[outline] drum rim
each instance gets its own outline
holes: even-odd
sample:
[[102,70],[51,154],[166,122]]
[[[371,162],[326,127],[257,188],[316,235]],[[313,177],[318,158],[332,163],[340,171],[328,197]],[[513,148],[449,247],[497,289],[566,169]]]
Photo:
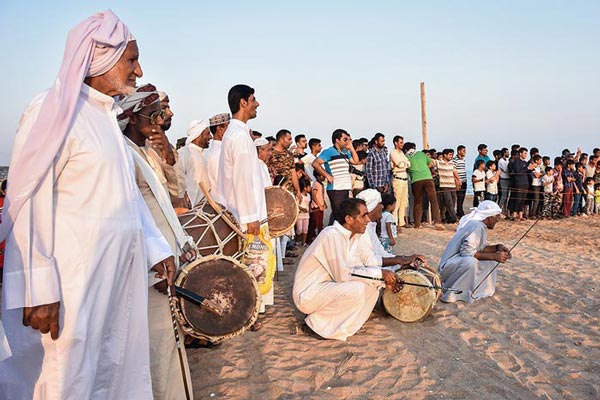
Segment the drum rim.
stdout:
[[265,191],[271,191],[275,190],[276,191],[280,190],[286,192],[290,196],[293,201],[291,202],[294,206],[295,211],[295,215],[292,223],[285,229],[278,230],[272,229],[269,224],[269,232],[271,237],[279,237],[284,235],[291,229],[295,226],[299,213],[299,206],[293,193],[283,187],[277,185],[275,186],[270,186],[266,188],[265,187]]
[[193,324],[189,321],[183,312],[180,298],[174,295],[176,317],[183,331],[187,334],[196,338],[205,339],[213,343],[217,343],[222,341],[242,334],[254,324],[257,320],[262,300],[258,283],[249,268],[236,259],[232,257],[221,255],[210,255],[208,256],[199,258],[179,269],[175,281],[175,285],[180,286],[185,280],[190,271],[197,266],[205,262],[216,260],[226,260],[239,267],[250,277],[254,288],[257,295],[256,302],[252,316],[249,321],[245,323],[243,327],[234,332],[222,335],[211,336],[198,331],[193,328]]
[[[439,297],[440,290],[434,290],[435,294],[433,300],[427,309],[420,318],[413,320],[404,320],[399,318],[390,311],[386,303],[386,299],[396,294],[390,291],[392,290],[385,288],[382,297],[382,304],[387,313],[394,318],[402,322],[408,323],[419,322],[423,320],[429,316]],[[396,272],[396,276],[403,275],[412,275],[424,279],[424,281],[418,283],[423,283],[432,284],[427,277],[427,275],[431,275],[435,282],[437,274],[433,275],[432,271],[419,269],[420,270],[403,270]],[[427,290],[433,290],[432,288]]]

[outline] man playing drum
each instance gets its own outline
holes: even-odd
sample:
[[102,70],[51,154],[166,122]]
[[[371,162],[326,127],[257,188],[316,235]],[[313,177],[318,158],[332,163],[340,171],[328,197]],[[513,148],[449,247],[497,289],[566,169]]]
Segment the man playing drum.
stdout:
[[438,270],[444,286],[462,290],[462,294],[457,294],[453,291],[446,291],[440,299],[445,302],[463,301],[471,303],[475,300],[492,296],[495,292],[496,270],[490,275],[478,289],[476,293],[472,293],[475,287],[497,264],[506,262],[511,256],[509,249],[502,244],[492,245],[487,244],[487,229],[493,229],[500,218],[501,208],[494,202],[486,200],[480,203],[476,209],[461,218],[457,231],[448,244],[442,256]]
[[[367,247],[359,245],[369,221],[367,206],[363,199],[347,199],[340,203],[334,224],[324,229],[306,251],[300,261],[295,275],[293,289],[293,299],[297,308],[307,315],[303,329],[310,334],[316,334],[325,339],[334,339],[344,341],[357,332],[368,318],[376,303],[379,296],[379,289],[384,286],[382,278],[385,282],[385,286],[394,290],[398,289],[396,275],[391,271],[383,269],[363,266],[382,265],[383,261],[381,256],[373,253]],[[354,277],[353,273],[374,278],[373,280]],[[352,260],[356,257],[361,261],[360,266],[353,266]]]

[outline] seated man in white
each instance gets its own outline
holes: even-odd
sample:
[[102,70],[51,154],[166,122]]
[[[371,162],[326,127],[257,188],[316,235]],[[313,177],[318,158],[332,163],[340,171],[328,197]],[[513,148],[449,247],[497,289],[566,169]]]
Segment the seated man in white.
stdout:
[[355,255],[361,260],[361,265],[382,265],[381,256],[372,253],[359,243],[369,221],[368,213],[365,201],[358,199],[347,199],[340,204],[334,224],[324,229],[306,251],[300,261],[295,275],[293,289],[293,299],[297,308],[308,316],[305,320],[308,327],[322,338],[340,340],[344,341],[357,332],[368,318],[377,301],[380,288],[384,286],[383,281],[352,277],[353,273],[385,280],[385,286],[398,291],[396,276],[393,272],[377,267],[369,267],[353,266],[352,261]]
[[457,231],[448,244],[442,256],[438,270],[444,286],[462,290],[461,295],[451,291],[445,292],[440,299],[445,302],[465,301],[471,303],[478,299],[490,297],[494,294],[497,270],[485,279],[480,287],[473,293],[474,288],[480,283],[497,264],[506,262],[511,256],[509,249],[502,244],[492,245],[487,245],[487,229],[493,229],[500,218],[501,208],[494,202],[487,200],[482,202],[469,214],[461,218]]

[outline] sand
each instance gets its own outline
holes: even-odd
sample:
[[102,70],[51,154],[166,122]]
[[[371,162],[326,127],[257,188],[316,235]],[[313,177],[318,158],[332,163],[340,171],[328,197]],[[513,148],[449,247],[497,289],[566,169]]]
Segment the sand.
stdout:
[[[499,268],[497,290],[494,296],[471,305],[463,303],[446,304],[438,302],[429,316],[422,322],[403,323],[391,317],[378,305],[360,331],[346,342],[317,340],[297,330],[304,316],[295,309],[291,300],[291,289],[295,265],[289,266],[279,276],[275,291],[275,303],[261,319],[264,326],[259,332],[249,332],[225,342],[218,348],[188,350],[193,380],[195,398],[263,399],[600,399],[600,280],[598,276],[600,261],[600,215],[556,221],[540,221],[513,252],[513,259]],[[420,253],[427,257],[430,265],[436,265],[445,246],[456,228],[450,225],[447,231],[404,229],[395,250],[399,254]],[[490,243],[503,243],[511,247],[532,222],[501,222],[488,235]]]

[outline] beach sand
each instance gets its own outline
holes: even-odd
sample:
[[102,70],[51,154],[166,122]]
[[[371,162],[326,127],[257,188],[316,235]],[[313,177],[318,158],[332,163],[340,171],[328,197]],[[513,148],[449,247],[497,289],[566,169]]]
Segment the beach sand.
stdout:
[[[600,254],[598,250],[600,241],[600,215],[556,221],[540,221],[513,251],[513,259],[499,267],[497,288],[494,296],[471,304],[438,302],[429,316],[423,322],[403,323],[391,317],[378,305],[360,331],[346,342],[315,339],[298,330],[304,316],[293,307],[291,293],[295,264],[280,273],[275,288],[275,302],[261,318],[264,327],[259,332],[250,332],[226,341],[218,348],[188,350],[196,399],[218,398],[239,399],[594,399],[600,398]],[[431,266],[436,266],[445,246],[455,231],[455,224],[445,231],[402,229],[396,248],[396,254],[420,253],[426,256]],[[513,245],[533,221],[511,222],[502,220],[488,234],[489,242]]]

